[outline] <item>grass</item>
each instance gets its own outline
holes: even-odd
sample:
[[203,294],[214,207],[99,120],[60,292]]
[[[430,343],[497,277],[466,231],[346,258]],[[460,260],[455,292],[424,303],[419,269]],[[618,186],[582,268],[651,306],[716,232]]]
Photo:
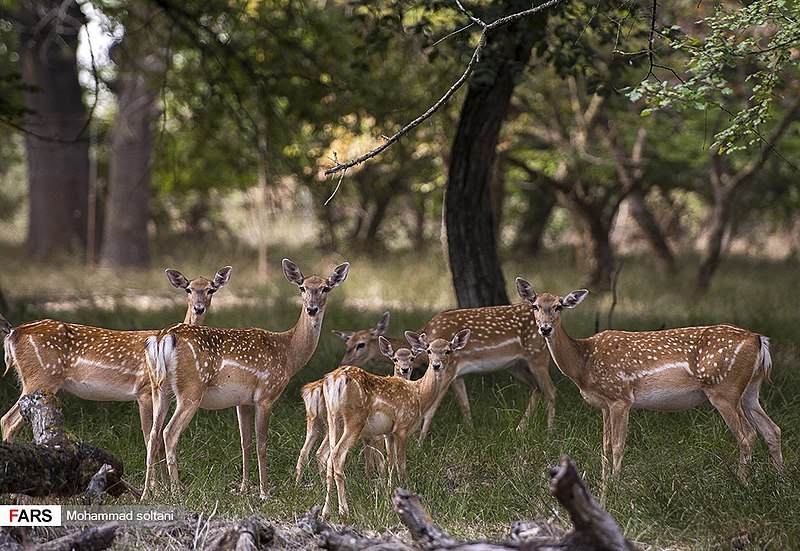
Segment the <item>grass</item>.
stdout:
[[[720,416],[709,406],[679,413],[632,412],[622,480],[608,489],[605,506],[632,539],[659,548],[700,549],[800,549],[800,478],[797,455],[800,420],[800,388],[796,289],[800,267],[797,262],[774,263],[746,258],[728,260],[706,296],[692,296],[693,259],[686,259],[678,273],[668,276],[651,271],[651,262],[631,257],[622,272],[613,323],[616,329],[643,329],[709,323],[734,323],[771,336],[774,363],[773,382],[762,387],[763,407],[782,428],[786,468],[782,477],[770,468],[766,446],[759,439],[747,487],[740,484],[735,475],[739,450]],[[545,437],[545,414],[540,406],[531,428],[520,435],[515,429],[528,398],[524,389],[505,373],[466,379],[476,425],[473,433],[466,430],[455,400],[446,396],[424,445],[410,444],[407,487],[424,495],[430,514],[457,537],[502,539],[515,519],[553,517],[566,528],[570,521],[547,491],[546,468],[568,453],[596,494],[600,481],[601,413],[582,400],[574,384],[550,366],[557,389],[556,424],[551,438]],[[290,522],[324,500],[324,490],[310,464],[299,487],[294,485],[293,468],[304,438],[305,420],[298,388],[335,367],[344,350],[329,329],[356,329],[374,324],[386,308],[392,310],[391,335],[419,327],[436,311],[453,305],[449,277],[437,251],[424,255],[400,254],[378,259],[354,258],[349,279],[332,293],[319,346],[310,363],[293,379],[275,407],[269,434],[269,479],[273,493],[268,501],[234,492],[240,481],[240,456],[235,411],[200,411],[183,435],[178,451],[184,492],[180,497],[158,494],[152,503],[178,503],[185,509],[234,519],[255,513],[271,520]],[[7,316],[15,323],[47,317],[123,329],[160,327],[182,319],[183,300],[158,270],[121,277],[99,272],[87,278],[78,265],[58,270],[14,260],[7,263],[1,284],[13,304]],[[216,298],[207,322],[221,326],[258,326],[281,331],[294,323],[299,308],[295,290],[276,269],[267,282],[258,283],[251,257],[219,258],[208,252],[189,267],[166,255],[161,263],[180,269],[188,276],[207,275],[228,262],[235,266],[231,282]],[[135,404],[94,403],[63,395],[67,422],[81,437],[109,449],[124,461],[130,481],[141,486],[144,475],[144,450]],[[391,506],[390,489],[365,477],[359,452],[348,456],[349,523],[367,532],[404,532]],[[565,293],[581,285],[577,267],[554,256],[524,260],[508,260],[504,266],[513,302],[513,277],[523,275],[537,289]],[[599,293],[565,316],[565,325],[574,336],[588,336],[594,329],[596,310],[604,326],[611,298]],[[270,253],[276,267],[284,254],[297,261],[306,274],[330,271],[342,256],[278,250]],[[143,311],[122,299],[146,294],[158,296],[168,306]],[[10,406],[19,394],[14,376],[0,380],[0,401]],[[53,312],[56,298],[65,310]],[[257,478],[255,453],[250,467]]]

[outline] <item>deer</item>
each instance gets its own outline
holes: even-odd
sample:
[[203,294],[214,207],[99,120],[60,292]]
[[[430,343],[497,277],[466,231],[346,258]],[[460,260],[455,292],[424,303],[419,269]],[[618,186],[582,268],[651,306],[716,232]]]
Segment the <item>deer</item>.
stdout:
[[[472,334],[469,343],[456,359],[456,376],[450,385],[454,392],[468,428],[472,429],[472,419],[470,406],[463,377],[472,373],[489,373],[506,369],[531,389],[531,395],[529,403],[517,427],[518,432],[524,431],[530,423],[542,394],[546,402],[548,434],[552,431],[555,415],[555,389],[548,370],[549,356],[546,351],[544,341],[537,331],[530,306],[526,303],[511,305],[447,310],[436,315],[417,331],[433,338],[450,335],[456,327],[471,328]],[[370,361],[387,359],[380,352],[378,340],[388,329],[390,314],[386,311],[374,327],[355,331],[334,331],[334,334],[346,342],[346,351],[339,365],[363,366]],[[447,389],[445,385],[433,405],[425,415],[418,441],[421,445],[428,433],[432,420]],[[403,346],[404,340],[388,338],[393,347]],[[424,365],[424,354],[417,358],[417,367]]]
[[572,338],[563,327],[561,317],[563,310],[577,307],[589,293],[586,289],[575,290],[562,297],[546,292],[537,294],[526,280],[517,277],[515,285],[520,296],[532,306],[537,326],[558,369],[575,383],[586,401],[603,411],[603,479],[619,476],[626,442],[630,408],[660,411],[680,411],[690,409],[707,401],[719,412],[740,446],[740,455],[737,477],[746,484],[746,469],[751,459],[757,431],[765,440],[775,468],[781,470],[782,461],[780,429],[765,412],[759,402],[760,387],[765,378],[769,379],[772,365],[768,338],[743,328],[725,324],[635,332],[607,330],[584,339]]
[[[194,416],[198,408],[219,410],[237,406],[241,444],[243,452],[241,491],[249,488],[249,460],[254,423],[259,473],[259,489],[261,498],[267,498],[266,455],[267,431],[273,405],[283,392],[290,379],[309,361],[316,349],[330,290],[344,283],[351,265],[346,262],[336,267],[329,277],[304,276],[296,264],[285,258],[282,262],[283,272],[288,281],[299,288],[301,299],[300,315],[295,325],[286,331],[274,332],[259,328],[242,328],[224,329],[177,324],[162,330],[158,335],[147,338],[146,353],[154,404],[154,420],[149,440],[145,486],[142,499],[146,499],[155,488],[155,450],[159,441],[163,440],[168,472],[173,492],[180,490],[176,451],[180,436]],[[164,424],[169,405],[174,398],[177,405],[168,424]],[[249,418],[248,411],[255,413]]]
[[[21,397],[47,387],[54,392],[62,389],[83,399],[98,401],[137,401],[142,432],[147,445],[152,425],[153,411],[150,386],[144,354],[146,338],[157,335],[157,330],[121,331],[45,319],[24,324],[12,329],[5,341],[6,373],[14,366],[22,385]],[[203,324],[215,292],[228,282],[232,273],[232,266],[225,266],[218,271],[212,280],[201,277],[189,280],[176,270],[167,268],[166,275],[174,287],[186,290],[188,300],[185,323]],[[24,424],[17,401],[1,420],[3,439],[10,443],[14,442]]]
[[[408,331],[405,335],[415,355],[425,352],[428,359],[428,368],[423,376],[416,380],[378,376],[355,366],[341,366],[323,378],[323,391],[327,412],[327,423],[330,452],[328,459],[326,480],[327,484],[326,498],[322,517],[329,516],[334,480],[336,485],[340,515],[348,516],[349,509],[346,497],[344,467],[347,453],[359,438],[376,438],[384,435],[386,440],[390,470],[394,469],[401,479],[406,475],[406,453],[409,434],[421,420],[428,409],[433,406],[442,389],[456,376],[456,351],[464,349],[470,339],[471,329],[463,329],[454,335],[450,341],[438,338],[429,341],[426,335]],[[394,351],[391,343],[383,337],[379,337],[379,345],[384,355],[391,357]]]
[[[320,474],[324,479],[327,460],[330,450],[329,441],[327,437],[327,413],[323,393],[323,378],[306,384],[302,387],[301,392],[306,412],[306,438],[297,461],[295,472],[296,485],[300,482],[302,474],[312,447],[320,437],[324,437],[321,444],[316,453],[317,461]],[[390,348],[386,350],[387,356],[394,365],[393,376],[409,380],[413,371],[416,356],[412,350],[404,347],[396,350]],[[383,465],[380,448],[383,448],[381,439],[364,439],[365,465],[368,475],[376,471],[383,473]]]

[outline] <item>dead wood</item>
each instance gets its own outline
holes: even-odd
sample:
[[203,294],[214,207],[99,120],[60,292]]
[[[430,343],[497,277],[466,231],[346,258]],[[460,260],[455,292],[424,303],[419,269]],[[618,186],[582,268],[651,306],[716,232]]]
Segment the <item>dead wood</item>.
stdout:
[[50,391],[39,391],[20,398],[20,410],[23,416],[32,426],[35,444],[18,444],[0,443],[0,493],[16,493],[39,497],[52,496],[70,496],[84,493],[93,477],[107,464],[112,468],[105,472],[106,489],[111,495],[118,496],[128,490],[127,485],[121,483],[123,472],[123,463],[107,451],[89,444],[80,442],[64,428],[63,417],[58,399]]
[[248,551],[261,549],[262,547],[269,547],[275,534],[275,527],[256,517],[249,517],[231,526],[224,530],[209,544],[204,548],[204,551]]
[[77,532],[72,533],[48,542],[42,543],[35,547],[36,551],[97,551],[105,549],[111,546],[115,539],[119,524],[114,522],[101,525],[89,527]]

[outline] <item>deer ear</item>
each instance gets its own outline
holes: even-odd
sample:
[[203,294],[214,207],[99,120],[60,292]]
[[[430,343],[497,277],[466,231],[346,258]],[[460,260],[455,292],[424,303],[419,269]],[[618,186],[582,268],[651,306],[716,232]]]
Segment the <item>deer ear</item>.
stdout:
[[579,289],[571,292],[567,295],[561,300],[561,304],[566,308],[573,308],[582,302],[587,295],[588,295],[589,291],[585,289]]
[[189,281],[178,271],[174,269],[166,269],[165,272],[169,280],[174,287],[186,289],[189,285]]
[[232,272],[232,266],[226,266],[217,271],[213,281],[213,285],[215,289],[217,289],[227,284],[231,276]]
[[332,287],[336,287],[344,282],[349,272],[350,266],[349,262],[345,262],[334,269],[332,273],[330,278],[328,278],[328,284]]
[[297,265],[287,258],[284,258],[282,262],[283,271],[288,281],[298,286],[302,285],[302,284],[305,279],[302,273]]
[[382,354],[390,358],[394,355],[394,351],[390,342],[383,336],[378,337],[379,348]]
[[332,333],[336,336],[342,340],[347,341],[354,335],[354,331],[344,331],[332,330]]
[[425,335],[421,333],[421,335],[411,331],[406,331],[405,336],[407,340],[410,344],[412,348],[412,352],[416,355],[426,350],[427,346],[425,339]]
[[522,299],[532,303],[536,301],[536,294],[532,287],[530,283],[521,277],[517,277],[515,281],[516,287],[518,293]]
[[451,342],[451,348],[454,350],[459,350],[465,347],[472,332],[468,329],[464,329],[456,334],[453,338]]
[[384,334],[388,328],[389,324],[390,316],[390,312],[386,311],[381,318],[372,331],[372,336],[379,336]]

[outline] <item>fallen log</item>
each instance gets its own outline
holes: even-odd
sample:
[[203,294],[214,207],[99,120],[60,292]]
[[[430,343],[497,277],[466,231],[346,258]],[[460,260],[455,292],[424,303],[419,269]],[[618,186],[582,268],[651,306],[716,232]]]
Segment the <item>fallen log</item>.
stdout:
[[435,523],[423,506],[419,496],[402,488],[396,488],[392,503],[403,523],[408,529],[416,547],[400,541],[382,541],[354,535],[350,529],[336,530],[329,526],[324,528],[319,538],[320,547],[334,551],[408,551],[414,549],[429,551],[445,550],[454,551],[638,551],[637,547],[625,538],[619,526],[609,514],[600,507],[584,484],[571,460],[564,455],[558,467],[549,468],[550,482],[550,491],[568,512],[575,528],[567,534],[544,522],[518,521],[512,527],[510,539],[503,542],[464,542],[456,539]]
[[[105,476],[106,491],[116,497],[130,489],[122,480],[124,470],[122,462],[107,451],[89,444],[80,442],[65,429],[60,403],[53,393],[45,390],[20,398],[20,413],[32,425],[34,444],[0,443],[0,493],[15,493],[38,497],[54,496],[59,497],[76,495],[84,493],[95,475],[103,468]],[[111,469],[104,469],[103,465],[109,465]]]

